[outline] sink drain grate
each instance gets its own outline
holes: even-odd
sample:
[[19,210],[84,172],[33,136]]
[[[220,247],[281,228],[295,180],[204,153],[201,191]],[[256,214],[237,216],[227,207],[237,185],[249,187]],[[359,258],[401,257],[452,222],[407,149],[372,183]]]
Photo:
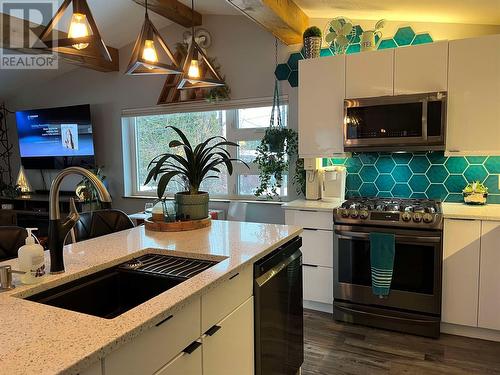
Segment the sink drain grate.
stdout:
[[157,254],[146,254],[121,265],[120,268],[124,269],[128,269],[151,274],[183,278],[187,279],[194,276],[199,273],[216,264],[216,261],[204,260]]

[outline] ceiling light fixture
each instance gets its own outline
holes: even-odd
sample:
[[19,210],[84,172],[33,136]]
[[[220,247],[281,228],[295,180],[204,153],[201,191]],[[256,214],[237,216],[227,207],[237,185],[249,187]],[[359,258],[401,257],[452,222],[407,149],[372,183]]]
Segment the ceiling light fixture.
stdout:
[[194,18],[194,0],[192,0],[192,25],[191,40],[187,55],[183,65],[183,69],[184,75],[176,88],[181,89],[210,88],[221,86],[225,86],[225,83],[210,62],[208,58],[196,41],[195,39]]
[[[111,63],[112,59],[106,46],[102,39],[86,0],[65,0],[62,4],[52,19],[47,25],[40,35],[39,39],[43,42],[46,47],[55,51],[67,54],[85,56],[97,58],[103,58]],[[73,12],[68,31],[67,37],[51,39],[52,32],[59,33],[54,29],[68,8],[71,3]]]
[[[145,19],[140,33],[135,43],[131,58],[126,74],[133,75],[168,74],[183,74],[173,54],[155,27],[150,20],[148,14],[148,2],[145,0]],[[162,63],[158,54],[157,47],[161,47],[171,62],[170,64]]]

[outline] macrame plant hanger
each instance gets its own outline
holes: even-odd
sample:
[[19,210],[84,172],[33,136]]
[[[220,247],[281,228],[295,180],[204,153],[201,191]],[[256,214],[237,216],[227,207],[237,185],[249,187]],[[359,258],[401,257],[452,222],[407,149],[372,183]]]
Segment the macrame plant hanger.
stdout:
[[[280,104],[280,99],[279,82],[275,75],[275,83],[274,88],[273,103],[270,120],[270,128],[274,128],[281,129],[283,126],[282,122]],[[278,40],[279,39],[275,38],[275,69],[278,64]]]

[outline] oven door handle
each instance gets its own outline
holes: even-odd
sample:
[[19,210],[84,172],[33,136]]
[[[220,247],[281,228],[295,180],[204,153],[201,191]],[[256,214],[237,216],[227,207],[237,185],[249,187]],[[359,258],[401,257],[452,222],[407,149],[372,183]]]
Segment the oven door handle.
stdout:
[[[419,243],[439,243],[442,239],[438,236],[417,236],[399,235],[395,235],[395,241],[403,241]],[[335,233],[339,239],[344,239],[348,240],[355,239],[369,239],[369,233],[363,232],[341,231],[336,230]]]

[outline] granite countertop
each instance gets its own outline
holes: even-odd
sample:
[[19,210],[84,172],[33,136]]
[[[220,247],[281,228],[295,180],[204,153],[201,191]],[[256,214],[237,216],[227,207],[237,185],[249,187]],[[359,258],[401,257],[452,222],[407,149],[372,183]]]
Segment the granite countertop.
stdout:
[[[15,289],[0,294],[0,319],[2,330],[0,352],[1,374],[73,374],[86,368],[182,307],[208,288],[216,286],[223,276],[255,261],[301,233],[301,229],[293,226],[221,221],[213,221],[211,227],[194,231],[171,233],[149,232],[142,226],[94,239],[66,246],[65,255],[66,273],[58,275],[48,275],[42,283],[35,286],[17,285]],[[221,260],[218,264],[165,292],[113,319],[105,319],[28,301],[22,298],[94,272],[116,265],[147,252],[176,253],[176,255]],[[10,265],[17,270],[17,259],[0,263]],[[49,255],[46,251],[46,266],[49,262]]]
[[332,202],[328,202],[320,200],[312,200],[298,199],[293,201],[285,203],[281,206],[285,209],[297,209],[301,210],[322,211],[328,211],[332,212],[336,208],[340,206],[344,202],[340,200],[341,199]]
[[451,203],[443,202],[442,204],[443,214],[445,218],[471,219],[486,220],[493,220],[491,221],[500,220],[500,204],[488,204],[483,206],[475,205],[468,205],[461,203]]

